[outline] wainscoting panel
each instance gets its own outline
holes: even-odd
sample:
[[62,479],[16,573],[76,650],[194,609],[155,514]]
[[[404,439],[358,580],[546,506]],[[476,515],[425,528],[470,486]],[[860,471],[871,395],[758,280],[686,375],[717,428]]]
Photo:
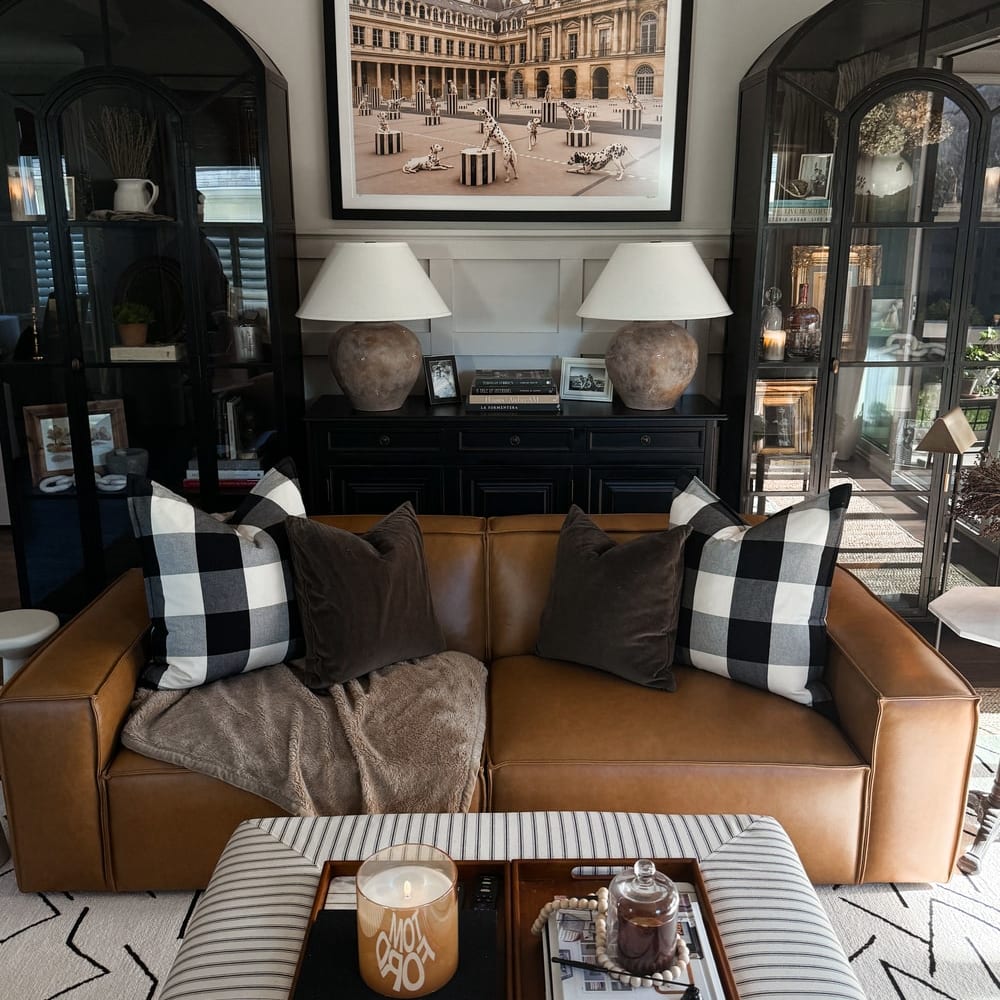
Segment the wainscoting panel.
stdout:
[[[453,238],[409,238],[407,242],[424,265],[434,284],[453,312],[449,317],[409,323],[426,355],[455,354],[464,386],[476,367],[550,367],[558,373],[558,358],[604,353],[618,322],[580,319],[575,312],[617,245],[629,238],[582,237],[542,238],[457,235]],[[689,391],[719,398],[725,320],[693,321],[688,326],[701,348],[699,369]],[[328,345],[337,323],[303,323],[303,342],[307,398],[339,391],[327,365]],[[301,286],[304,295],[337,237],[305,234],[298,239]],[[693,240],[720,287],[725,291],[729,236],[706,236]]]

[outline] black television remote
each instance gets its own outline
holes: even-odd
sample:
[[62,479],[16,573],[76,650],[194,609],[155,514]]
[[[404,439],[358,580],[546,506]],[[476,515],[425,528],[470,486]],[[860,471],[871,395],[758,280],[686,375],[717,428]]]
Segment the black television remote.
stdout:
[[495,875],[479,875],[469,887],[470,891],[467,897],[465,905],[470,909],[478,911],[488,911],[496,909],[500,887],[500,878]]

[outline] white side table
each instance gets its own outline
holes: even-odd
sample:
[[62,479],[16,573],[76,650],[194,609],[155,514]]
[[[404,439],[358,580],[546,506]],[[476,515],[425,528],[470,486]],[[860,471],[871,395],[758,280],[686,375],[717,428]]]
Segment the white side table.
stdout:
[[[54,613],[36,609],[19,609],[0,612],[0,656],[2,660],[2,683],[7,684],[42,642],[59,628],[59,619]],[[0,865],[5,864],[11,855],[3,831],[0,827]]]
[[[942,622],[960,637],[1000,648],[1000,587],[954,587],[929,603],[928,609],[938,620],[935,648],[939,647]],[[989,794],[973,793],[974,805],[980,824],[973,843],[958,861],[958,868],[965,874],[978,874],[985,853],[1000,831],[1000,772],[999,770]]]
[[3,684],[8,683],[40,644],[59,628],[59,619],[54,613],[35,609],[20,609],[0,612],[0,656],[3,660]]

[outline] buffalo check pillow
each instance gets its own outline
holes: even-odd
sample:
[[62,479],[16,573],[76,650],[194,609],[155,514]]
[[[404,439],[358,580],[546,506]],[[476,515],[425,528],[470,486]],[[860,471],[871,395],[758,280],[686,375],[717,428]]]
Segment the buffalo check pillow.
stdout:
[[304,654],[304,643],[295,604],[285,520],[290,516],[305,517],[305,510],[292,463],[286,459],[267,472],[234,513],[222,520],[196,508],[158,483],[130,476],[128,506],[135,535],[140,542],[147,600],[151,621],[151,660],[143,673],[143,682],[156,688],[182,689],[284,661]]
[[790,507],[751,527],[698,479],[694,478],[674,497],[670,511],[670,525],[689,524],[692,530],[685,547],[685,570],[675,661],[725,676],[816,708],[831,698],[820,678],[826,663],[826,620],[829,592],[852,487],[844,485]]

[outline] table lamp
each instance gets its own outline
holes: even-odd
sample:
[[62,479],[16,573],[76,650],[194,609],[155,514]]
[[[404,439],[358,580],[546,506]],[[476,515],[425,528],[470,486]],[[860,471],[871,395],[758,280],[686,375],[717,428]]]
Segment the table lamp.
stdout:
[[450,312],[408,244],[401,242],[348,242],[336,244],[318,273],[296,314],[300,319],[347,322],[330,342],[329,356],[332,373],[354,409],[362,411],[386,411],[401,408],[422,370],[421,350],[418,338],[398,321],[449,316]]
[[[948,508],[945,552],[939,594],[946,590],[951,560],[956,519],[962,455],[978,440],[960,405],[938,417],[916,447],[916,450],[935,454],[956,455],[955,466],[952,476],[952,494]],[[942,477],[942,496],[946,490],[946,479]]]
[[619,244],[576,313],[581,317],[630,321],[616,332],[608,347],[605,360],[612,383],[626,407],[645,410],[662,410],[674,407],[693,378],[698,362],[697,342],[676,320],[700,319],[728,315],[732,312],[692,242],[650,242]]

